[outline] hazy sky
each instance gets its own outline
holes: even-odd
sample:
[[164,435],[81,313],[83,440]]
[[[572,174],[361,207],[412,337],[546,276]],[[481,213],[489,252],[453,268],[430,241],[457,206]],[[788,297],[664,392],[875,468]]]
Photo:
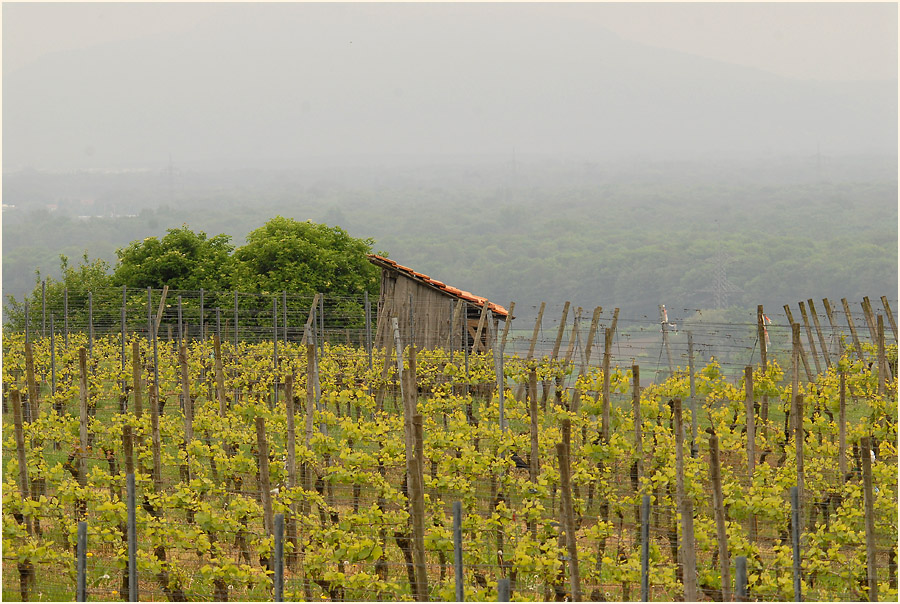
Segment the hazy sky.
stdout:
[[[584,18],[634,41],[761,69],[789,77],[834,80],[887,79],[897,77],[897,6],[894,2],[800,3],[672,3],[605,3],[602,10],[584,8]],[[224,3],[3,3],[3,68],[11,71],[47,53],[82,48],[105,42],[186,31],[234,12],[235,8]],[[523,6],[521,10],[537,13],[556,10],[552,3]]]
[[144,167],[169,160],[220,165],[271,165],[320,159],[330,162],[488,157],[523,155],[601,160],[645,153],[658,157],[701,157],[812,154],[894,153],[897,144],[897,3],[345,3],[172,3],[3,3],[3,169],[116,169]]

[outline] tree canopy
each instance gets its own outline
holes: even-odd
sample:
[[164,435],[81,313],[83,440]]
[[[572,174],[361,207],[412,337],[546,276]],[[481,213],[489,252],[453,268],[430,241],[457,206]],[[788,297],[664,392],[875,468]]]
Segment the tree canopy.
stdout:
[[284,290],[299,294],[313,294],[317,292],[327,292],[333,297],[359,297],[364,290],[374,295],[378,290],[378,269],[368,261],[366,256],[374,244],[373,239],[355,239],[341,228],[277,216],[249,234],[245,245],[238,248],[232,256],[235,286],[241,291],[261,293],[278,292]]
[[[47,278],[45,283],[48,307],[61,308],[64,292],[67,288],[72,312],[84,306],[88,292],[94,292],[94,318],[104,313],[116,318],[121,302],[111,288],[125,286],[131,289],[161,288],[167,285],[174,290],[206,290],[210,292],[238,291],[245,293],[272,294],[284,291],[302,295],[325,293],[341,311],[355,317],[362,311],[358,301],[365,291],[376,295],[379,285],[379,270],[367,260],[367,254],[372,251],[374,240],[353,238],[340,228],[277,216],[247,235],[246,244],[236,249],[224,233],[210,237],[202,231],[194,232],[186,225],[170,229],[163,238],[150,237],[135,241],[117,251],[118,261],[111,274],[109,264],[102,260],[89,260],[86,252],[79,267],[71,267],[66,256],[60,256],[61,280]],[[42,308],[41,274],[37,273],[34,289],[20,303],[11,297],[7,300],[6,323],[15,329],[24,325],[25,303],[33,310]]]
[[150,237],[134,242],[117,251],[118,261],[113,276],[113,284],[137,288],[161,288],[167,285],[172,289],[189,290],[207,289],[222,290],[231,288],[230,267],[230,255],[234,248],[230,243],[230,236],[221,234],[208,238],[205,232],[193,232],[186,224],[178,228],[168,229],[167,234],[160,239]]

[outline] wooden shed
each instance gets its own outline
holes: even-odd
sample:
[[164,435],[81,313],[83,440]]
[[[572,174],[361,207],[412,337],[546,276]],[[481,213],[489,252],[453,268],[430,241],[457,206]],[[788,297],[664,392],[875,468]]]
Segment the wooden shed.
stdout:
[[[469,349],[484,350],[491,348],[498,331],[499,321],[505,321],[510,317],[507,309],[484,298],[453,287],[379,255],[371,254],[367,257],[374,264],[382,269],[380,292],[377,308],[378,316],[374,346],[379,347],[393,346],[393,336],[390,318],[397,317],[403,345],[413,342],[420,348],[430,348],[451,347],[458,350],[464,343]],[[479,336],[478,329],[483,313],[486,317]]]

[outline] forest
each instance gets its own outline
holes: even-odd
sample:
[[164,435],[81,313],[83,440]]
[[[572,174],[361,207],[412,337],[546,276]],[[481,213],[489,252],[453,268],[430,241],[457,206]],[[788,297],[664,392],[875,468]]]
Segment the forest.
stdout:
[[897,291],[897,160],[883,157],[811,157],[748,161],[654,162],[631,158],[612,163],[538,160],[513,157],[509,160],[398,167],[334,167],[233,171],[170,169],[164,172],[72,173],[18,172],[4,175],[3,296],[20,298],[42,278],[59,276],[59,254],[105,260],[115,269],[116,250],[183,225],[212,237],[225,233],[237,247],[246,235],[277,215],[340,227],[353,237],[374,240],[373,250],[441,280],[499,302],[567,299],[586,307],[600,303],[655,317],[658,303],[686,316],[698,308],[775,306],[812,297],[857,298]]

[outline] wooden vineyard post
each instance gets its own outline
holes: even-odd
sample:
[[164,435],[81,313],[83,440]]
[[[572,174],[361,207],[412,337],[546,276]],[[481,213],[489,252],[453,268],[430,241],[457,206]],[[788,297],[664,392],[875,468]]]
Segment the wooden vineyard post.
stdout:
[[832,337],[836,339],[838,344],[838,360],[842,356],[843,350],[843,343],[840,337],[838,337],[838,329],[830,302],[827,298],[823,298],[823,305],[825,309],[826,315],[829,321],[829,324],[832,331]]
[[879,397],[883,397],[885,393],[885,385],[886,381],[889,377],[888,366],[885,355],[884,326],[883,317],[880,313],[877,317],[877,325],[876,329],[877,341],[877,362],[878,372],[877,393]]
[[[566,301],[563,310],[557,335],[551,357],[551,362],[555,361],[558,357],[559,352],[564,334],[566,325],[566,320],[571,301]],[[549,394],[550,384],[550,380],[544,380],[543,384],[542,401],[545,403]]]
[[[804,444],[805,440],[803,423],[804,403],[802,395],[798,394],[795,397],[795,410],[794,421],[795,433],[794,437],[795,443],[796,461],[797,483],[798,493],[800,504],[801,516],[803,516],[802,511],[802,506],[805,501],[804,474]],[[804,517],[801,517],[801,526],[803,526]]]
[[840,475],[840,481],[838,486],[843,485],[847,475],[846,446],[846,374],[842,371],[840,375],[839,406],[839,448],[838,463]]
[[565,330],[566,326],[566,320],[570,306],[570,301],[566,301],[563,310],[561,320],[554,346],[552,357],[555,360],[558,356]]
[[874,516],[874,500],[871,461],[871,443],[869,437],[861,437],[860,442],[860,454],[862,466],[865,506],[865,525],[868,595],[869,601],[876,602],[878,598],[877,567],[876,560],[877,553],[875,543],[876,538]]
[[[307,371],[306,392],[305,421],[305,445],[307,449],[311,451],[311,443],[314,427],[314,415],[316,403],[315,386],[315,356],[316,352],[314,344],[310,338],[306,344]],[[313,469],[311,464],[307,462],[303,464],[304,482],[304,489],[311,492],[313,488]]]
[[[23,422],[23,412],[20,394],[17,389],[11,389],[10,396],[12,400],[14,419],[14,423],[17,457],[19,477],[19,488],[22,501],[29,499],[29,484],[26,456]],[[29,536],[32,534],[32,525],[31,514],[25,515],[26,530]]]
[[[746,422],[747,453],[748,471],[748,478],[751,489],[752,488],[755,469],[755,426],[754,401],[753,378],[753,371],[751,365],[745,368],[745,400]],[[755,514],[750,514],[750,539],[751,543],[755,543],[757,539],[757,523]]]
[[160,446],[159,413],[159,389],[158,368],[157,343],[156,330],[154,329],[152,336],[153,340],[154,358],[154,375],[153,386],[150,392],[151,423],[152,439],[153,471],[153,476],[154,488],[156,492],[160,492],[162,488]]
[[581,601],[580,585],[574,512],[572,497],[570,477],[569,443],[568,438],[571,429],[566,429],[570,421],[565,418],[563,431],[564,441],[556,445],[557,455],[559,465],[561,498],[564,520],[564,527],[566,535],[566,547],[568,555],[572,601]]
[[821,366],[819,362],[814,338],[812,332],[808,315],[804,301],[800,301],[799,304],[800,311],[810,348],[810,355],[812,356],[816,369],[816,375],[821,374]]
[[278,373],[279,364],[278,347],[278,316],[277,297],[273,297],[273,368],[274,378],[272,398],[272,405],[276,408],[278,405],[279,376]]
[[293,373],[288,373],[285,377],[286,430],[287,438],[287,448],[286,455],[288,487],[293,488],[296,484],[295,462],[296,456],[295,446],[296,442],[295,429],[295,408],[293,394]]
[[[539,428],[538,413],[537,380],[536,369],[532,363],[529,373],[528,392],[530,431],[529,481],[536,484],[540,473],[539,444]],[[534,519],[527,521],[527,527],[533,538],[537,538],[537,523]]]
[[649,546],[650,508],[650,495],[643,495],[641,503],[641,520],[640,525],[641,537],[640,541],[641,545],[641,601],[645,602],[649,601]]
[[579,339],[579,327],[581,323],[581,316],[583,311],[582,307],[577,307],[575,311],[575,316],[573,322],[573,326],[566,352],[564,359],[564,363],[567,367],[571,361],[576,348],[577,343]]
[[809,311],[812,317],[818,337],[824,360],[826,364],[826,368],[831,368],[831,363],[830,356],[828,352],[828,348],[814,304],[813,300],[811,298],[806,301],[809,307]]
[[41,283],[42,314],[42,321],[41,338],[46,337],[46,280],[42,280]]
[[539,310],[535,323],[532,337],[530,343],[529,350],[525,360],[531,360],[533,357],[537,340],[540,330],[542,318],[545,308],[546,302],[542,301]]
[[692,517],[688,518],[684,510],[685,501],[684,484],[684,467],[683,438],[684,434],[681,398],[674,398],[673,403],[673,408],[675,435],[676,463],[676,509],[681,511],[682,530],[681,557],[681,572],[677,573],[682,581],[684,588],[684,602],[697,601],[697,591]]
[[864,357],[857,331],[853,320],[849,305],[846,298],[842,298],[841,301],[851,334],[855,350],[860,361],[864,361]]
[[120,385],[120,412],[123,413],[127,412],[127,393],[126,362],[126,334],[127,336],[126,324],[127,286],[123,286],[121,314],[120,337],[121,348],[120,359],[120,374],[122,378]]
[[695,382],[693,356],[693,346],[692,331],[687,331],[688,345],[689,381],[691,416],[691,458],[697,458],[699,454],[699,443],[697,439],[697,427],[698,427],[696,398],[695,391]]
[[24,420],[29,423],[39,418],[39,390],[36,384],[33,356],[33,347],[31,341],[25,341],[25,348],[26,374],[26,381],[28,393],[28,403],[25,407],[24,412]]
[[[581,390],[577,380],[587,371],[587,354],[590,348],[589,343],[584,343],[581,360],[578,364],[578,369],[569,404],[569,410],[577,415],[580,411]],[[580,336],[579,326],[581,321],[582,308],[578,307],[573,327],[572,335],[566,357],[566,366],[570,362],[572,355],[578,347]],[[583,426],[582,434],[586,438],[586,426]],[[594,318],[598,315],[595,311]],[[589,339],[593,337],[592,334]]]
[[790,488],[791,508],[791,530],[792,552],[792,568],[794,595],[794,602],[802,602],[802,569],[800,547],[800,528],[801,524],[800,515],[800,509],[799,488],[796,486]]
[[721,480],[718,436],[712,432],[709,437],[710,455],[710,470],[713,493],[713,498],[718,546],[722,591],[722,601],[731,601],[731,589],[730,564],[725,519],[723,494]]
[[63,296],[63,304],[64,326],[64,344],[67,349],[69,344],[69,333],[68,310],[68,289],[64,287]]
[[[424,538],[425,528],[425,510],[423,468],[424,463],[423,426],[422,416],[417,414],[412,417],[413,436],[415,449],[411,467],[409,486],[413,524],[414,555],[416,582],[416,601],[428,601],[428,584]],[[413,392],[410,396],[414,400],[416,389],[414,363],[415,347],[413,343],[410,347],[410,359],[411,367],[407,377],[409,389]]]
[[[760,366],[764,377],[767,373],[767,366],[768,340],[767,331],[765,325],[765,317],[762,304],[757,306],[757,329],[760,348]],[[760,418],[764,436],[767,437],[768,408],[768,395],[763,393],[760,410]]]
[[154,334],[158,336],[158,331],[165,308],[165,303],[168,291],[168,285],[165,285],[162,291],[160,303],[158,309],[156,318],[154,324]]
[[[295,408],[293,394],[293,373],[288,373],[285,377],[286,425],[287,439],[286,461],[287,465],[287,488],[292,489],[297,486],[296,473],[296,444],[295,421]],[[296,565],[297,555],[296,510],[296,502],[291,502],[287,525],[287,538],[292,547],[291,553],[288,557],[288,566],[293,569]]]
[[81,487],[85,487],[86,467],[86,458],[88,447],[88,400],[87,353],[84,347],[79,348],[80,393],[80,406],[79,438],[80,448],[78,459],[78,482]]
[[[529,349],[525,359],[527,365],[533,358],[534,353],[541,325],[542,316],[546,305],[542,300],[538,313],[529,346]],[[527,387],[527,384],[520,384],[517,388],[515,394],[516,400],[521,400]]]
[[93,357],[94,328],[93,319],[93,296],[91,290],[88,293],[88,351],[90,356]]
[[[640,377],[638,365],[632,365],[632,398],[634,422],[635,448],[635,458],[631,472],[632,486],[635,491],[636,495],[641,494],[643,490],[640,483],[643,473],[642,425],[642,418],[640,404]],[[639,530],[641,519],[640,504],[635,504],[635,525]]]
[[123,441],[126,464],[126,505],[127,509],[126,526],[126,535],[128,559],[126,566],[127,582],[127,593],[121,594],[130,602],[139,602],[137,574],[137,542],[136,519],[136,499],[133,457],[133,446],[132,427],[127,424],[123,428]]
[[403,369],[402,343],[400,339],[399,322],[396,317],[392,317],[391,322],[394,342],[396,350],[397,362],[397,373],[400,390],[402,409],[404,417],[404,439],[407,470],[409,470],[410,460],[413,454],[412,427],[411,423],[412,417],[415,413],[415,406],[410,410],[409,402],[406,395],[407,386]]
[[425,570],[424,529],[424,480],[423,476],[424,452],[422,442],[422,417],[416,413],[416,344],[410,344],[409,349],[408,369],[402,372],[402,350],[400,346],[399,323],[396,317],[391,319],[397,348],[398,368],[401,372],[400,378],[403,406],[407,480],[407,488],[410,504],[413,528],[413,550],[416,584],[413,588],[416,601],[427,601],[427,576]]
[[501,353],[505,350],[506,343],[513,318],[513,313],[515,306],[515,302],[511,301],[507,310],[507,317],[504,323],[504,328],[500,343],[500,347]]
[[393,347],[389,344],[387,344],[384,349],[384,362],[382,367],[381,378],[376,396],[376,411],[379,412],[383,411],[384,399],[386,394],[388,377],[391,365]]
[[[594,340],[599,321],[599,316],[602,311],[602,307],[597,306],[594,310],[587,338],[584,344],[583,354],[573,390],[570,407],[570,410],[578,414],[580,409],[580,403],[581,391],[578,385],[578,381],[588,370]],[[582,442],[587,441],[587,433],[588,427],[586,424],[582,426]],[[593,487],[590,487],[588,502],[588,508],[593,498]],[[595,421],[596,417],[592,415],[591,422]]]
[[809,382],[814,381],[814,377],[810,369],[802,343],[799,337],[799,324],[794,321],[789,305],[784,305],[784,307],[788,321],[792,328],[792,330],[796,324],[797,332],[797,338],[794,344],[799,354],[799,358],[802,362]]
[[[55,352],[56,354],[54,322],[54,315],[51,313],[50,320],[50,342],[51,364],[51,396],[55,395],[57,390]],[[61,415],[61,404],[57,402],[53,405]]]
[[505,385],[504,362],[504,352],[503,343],[496,335],[490,326],[493,322],[492,314],[490,310],[488,311],[489,331],[493,340],[493,352],[496,382],[498,394],[498,402],[499,424],[502,433],[506,431],[505,408]]
[[865,296],[861,304],[863,310],[866,323],[869,330],[871,342],[877,341],[877,333],[874,314],[871,305],[869,298]]
[[891,307],[888,300],[886,296],[881,296],[881,300],[891,328],[894,336],[895,342],[900,342],[900,339],[898,339],[898,328],[897,323],[893,315]]
[[795,406],[796,397],[799,391],[799,385],[800,379],[799,375],[800,337],[798,324],[792,324],[792,354],[791,358],[792,378],[792,382],[791,397],[785,419],[784,430],[785,443],[787,443],[791,437],[793,432],[792,427],[796,417]]
[[482,308],[471,351],[472,354],[476,353],[481,347],[481,340],[487,316],[489,303],[487,299],[485,299]]
[[538,402],[537,399],[537,380],[536,369],[532,367],[529,373],[529,386],[528,390],[530,425],[530,440],[531,446],[529,470],[529,477],[532,482],[536,482],[540,473],[539,448]]
[[132,343],[132,376],[134,395],[133,409],[136,417],[141,419],[142,415],[142,403],[141,380],[141,362],[140,343],[135,339]]
[[615,331],[619,308],[615,308],[613,319],[609,328],[605,329],[604,340],[604,352],[602,372],[603,372],[603,390],[602,394],[603,400],[602,407],[601,430],[601,439],[604,445],[608,445],[610,437],[610,409],[611,405],[610,396],[610,380],[611,354],[612,342]]
[[[602,396],[600,439],[604,447],[609,445],[610,435],[610,383],[611,349],[617,321],[619,309],[615,308],[610,326],[604,330],[604,351],[602,361],[602,371],[603,379],[601,396]],[[598,479],[598,497],[600,501],[598,518],[606,522],[609,512],[609,503],[607,499],[601,496],[599,488],[604,472],[604,461],[597,461]],[[602,537],[598,543],[597,560],[594,570],[599,574],[606,547],[606,537]]]
[[668,339],[668,326],[667,313],[664,305],[659,305],[660,317],[660,322],[662,334],[662,342],[667,356],[667,360],[669,371],[668,377],[674,376],[674,366]]
[[693,502],[690,497],[686,497],[680,504],[680,510],[682,519],[683,533],[682,537],[683,551],[684,602],[694,602],[698,601],[697,592],[696,553],[694,540],[693,517]]
[[265,530],[267,535],[272,535],[274,530],[273,521],[273,510],[272,505],[269,479],[268,454],[268,446],[266,438],[265,425],[265,421],[263,417],[257,416],[255,420],[258,454],[258,465],[260,478],[261,500],[263,505]]
[[[16,452],[19,468],[19,493],[21,494],[23,503],[28,497],[29,490],[28,473],[25,454],[25,436],[22,424],[22,400],[18,390],[12,389],[10,393],[13,406],[13,419],[15,423],[16,437]],[[34,565],[29,558],[17,564],[17,569],[19,573],[19,580],[21,599],[24,603],[30,599],[28,595],[29,585],[34,585]],[[30,514],[25,514],[25,530],[29,537],[32,533],[32,520]]]
[[602,306],[597,306],[594,310],[588,336],[584,346],[584,357],[582,365],[582,373],[585,373],[590,363],[594,341],[599,323],[599,318],[602,311]]
[[193,438],[193,406],[190,396],[188,366],[186,348],[183,340],[179,348],[179,356],[180,372],[184,410],[185,434],[185,445],[189,445]]
[[[384,364],[381,368],[381,379],[378,385],[378,391],[375,395],[375,411],[380,412],[384,410],[384,399],[387,389],[387,382],[388,374],[391,369],[391,356],[393,348],[390,344],[391,337],[386,336],[384,331],[391,328],[388,324],[388,315],[392,310],[390,297],[378,314],[377,326],[375,332],[375,342],[387,341],[384,347]],[[461,306],[461,302],[457,302],[457,309]]]
[[227,403],[225,394],[223,362],[222,357],[220,333],[217,332],[213,337],[215,364],[216,396],[219,407],[219,414],[220,418],[224,418],[227,412]]

